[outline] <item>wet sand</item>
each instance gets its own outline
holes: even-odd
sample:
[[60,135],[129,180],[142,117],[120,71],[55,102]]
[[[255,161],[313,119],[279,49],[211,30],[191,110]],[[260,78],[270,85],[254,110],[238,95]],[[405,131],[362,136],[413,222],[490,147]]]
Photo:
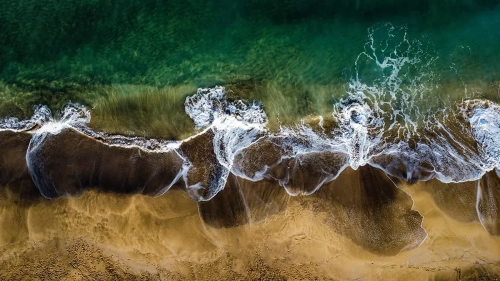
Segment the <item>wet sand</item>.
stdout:
[[[209,280],[220,279],[253,280],[386,280],[390,279],[435,280],[493,280],[500,276],[500,237],[491,235],[473,214],[475,201],[466,198],[454,204],[442,198],[456,198],[455,188],[448,187],[442,188],[442,183],[432,182],[410,185],[399,183],[398,188],[386,187],[384,192],[392,195],[373,200],[368,185],[355,185],[349,193],[350,182],[362,172],[352,170],[312,196],[290,197],[282,188],[267,181],[252,183],[239,181],[240,191],[236,193],[228,188],[208,202],[196,205],[183,190],[175,188],[156,198],[140,195],[125,195],[95,191],[88,191],[78,198],[59,198],[51,200],[43,198],[33,189],[0,188],[0,280]],[[423,216],[422,227],[427,234],[426,239],[420,227],[407,221],[419,221],[415,210]],[[420,241],[425,238],[420,247],[407,242]],[[411,245],[410,249],[401,249],[401,244]],[[247,202],[244,209],[248,213],[242,212],[241,202]],[[218,199],[224,199],[225,204],[217,205]],[[454,186],[465,191],[467,186]],[[202,204],[214,204],[213,208]]]

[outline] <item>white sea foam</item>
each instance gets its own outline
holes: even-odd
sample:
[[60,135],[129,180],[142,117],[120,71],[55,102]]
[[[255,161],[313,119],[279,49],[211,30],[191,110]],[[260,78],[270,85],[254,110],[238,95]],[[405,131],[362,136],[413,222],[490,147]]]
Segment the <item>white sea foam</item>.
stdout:
[[197,191],[201,190],[200,183],[188,186],[187,187],[191,194],[196,200],[203,201],[209,200],[225,187],[230,171],[233,169],[234,158],[237,153],[250,145],[256,138],[264,133],[267,122],[267,116],[261,105],[254,103],[248,105],[241,101],[237,101],[233,102],[228,100],[223,87],[199,89],[195,95],[186,98],[185,105],[185,111],[194,121],[196,128],[200,129],[211,130],[214,134],[212,145],[218,164],[225,168],[220,171],[218,177],[208,188],[207,195],[203,196]]
[[[212,89],[200,89],[197,99],[206,101],[210,106],[197,102],[198,107],[211,112],[197,111],[204,116],[213,116],[197,124],[206,126],[199,134],[205,133],[210,129],[214,134],[212,146],[217,160],[214,164],[223,166],[207,188],[197,183],[187,187],[193,198],[200,201],[209,200],[223,189],[230,171],[238,176],[255,181],[273,177],[292,195],[312,193],[325,183],[333,180],[348,166],[355,168],[368,164],[381,168],[389,174],[412,182],[416,180],[428,180],[434,176],[444,182],[459,182],[479,179],[487,172],[499,166],[500,158],[500,107],[492,102],[477,100],[464,101],[459,112],[468,123],[459,123],[460,131],[454,132],[444,123],[437,118],[427,120],[425,127],[429,135],[422,134],[411,146],[408,139],[402,138],[395,142],[387,141],[384,129],[390,126],[383,122],[380,111],[376,111],[367,103],[363,103],[362,93],[356,92],[335,105],[333,114],[338,126],[331,132],[318,132],[303,124],[293,128],[284,127],[276,134],[266,134],[266,126],[267,118],[261,106],[254,104],[246,105],[240,101],[232,102],[226,99],[223,88],[219,87]],[[44,139],[47,134],[56,134],[65,128],[73,128],[89,136],[113,145],[127,147],[137,147],[150,151],[174,151],[185,160],[185,165],[179,175],[186,179],[192,163],[178,151],[179,145],[193,138],[178,142],[168,142],[159,140],[109,135],[93,131],[86,126],[90,119],[90,113],[85,107],[75,104],[68,104],[58,118],[54,118],[47,107],[39,107],[32,119],[20,121],[9,119],[1,124],[3,129],[26,129],[40,127],[32,132],[33,136],[30,149],[36,148]],[[279,150],[279,157],[268,163],[257,163],[254,155],[248,153],[263,140],[271,141]],[[309,169],[313,157],[318,179],[312,186],[303,186],[303,191],[297,191],[296,187],[291,186],[294,182],[294,176],[302,169]],[[294,164],[285,175],[279,178],[269,173],[270,169],[284,163],[285,160],[294,160]],[[469,137],[475,142],[472,146],[464,141],[464,137]],[[197,191],[208,188],[209,192],[202,196]],[[335,157],[339,160],[335,163],[327,158]],[[322,153],[331,153],[325,158],[321,158]],[[444,119],[453,117],[445,114]],[[194,120],[198,117],[192,114]],[[28,163],[34,160],[28,158]]]
[[41,126],[47,122],[49,122],[52,114],[50,110],[47,106],[43,105],[39,105],[34,108],[35,110],[33,116],[29,119],[24,120],[20,120],[14,117],[8,117],[0,120],[0,130],[26,131],[33,129],[37,127]]
[[[267,170],[283,162],[283,160],[293,158],[299,160],[308,154],[326,152],[334,153],[342,159],[342,154],[347,154],[347,162],[338,169],[332,170],[332,174],[325,176],[325,182],[335,179],[346,166],[350,166],[354,169],[367,164],[378,165],[371,161],[372,157],[380,155],[385,150],[396,155],[400,152],[411,154],[410,158],[418,158],[418,152],[410,152],[406,150],[406,141],[418,134],[417,128],[419,120],[425,122],[430,113],[420,111],[419,103],[428,98],[437,87],[436,76],[430,69],[436,58],[427,55],[421,42],[408,39],[406,28],[396,28],[388,24],[369,29],[369,36],[363,52],[355,60],[355,76],[349,83],[346,96],[333,105],[332,116],[338,126],[332,132],[318,132],[303,124],[293,128],[285,127],[272,137],[279,140],[284,153],[278,162],[267,163],[258,171],[254,168],[249,170],[244,167],[238,167],[237,174],[252,180],[258,180],[266,177]],[[285,187],[291,178],[285,177],[279,181]],[[426,153],[430,151],[420,144],[419,148]],[[371,68],[367,75],[361,66]],[[382,31],[383,39],[374,37]],[[418,165],[413,161],[414,167]],[[323,121],[320,125],[323,129]]]
[[481,165],[484,170],[487,171],[500,167],[500,106],[490,101],[478,100],[469,100],[464,102],[462,112],[464,116],[470,123],[472,130],[472,134],[477,144],[480,155],[482,161]]
[[91,116],[89,111],[83,106],[79,104],[73,103],[68,103],[64,108],[59,118],[50,116],[48,119],[39,130],[36,131],[35,135],[44,133],[57,134],[63,129],[72,127],[77,128],[85,127],[90,122]]
[[[277,160],[262,159],[261,167],[242,159],[253,155],[244,152],[240,154],[238,166],[232,169],[237,175],[252,180],[260,180],[269,176],[270,169],[279,165],[286,159],[300,159],[306,155],[320,152],[345,153],[348,159],[347,165],[354,169],[367,164],[381,168],[389,174],[413,182],[417,180],[428,180],[434,177],[444,182],[459,182],[477,180],[486,172],[499,165],[500,157],[499,111],[497,106],[482,107],[472,110],[466,118],[470,124],[465,124],[455,116],[458,112],[456,105],[439,97],[439,75],[433,72],[433,64],[437,58],[429,54],[422,42],[408,38],[406,27],[398,28],[388,24],[370,29],[368,38],[364,51],[360,53],[355,62],[355,76],[349,83],[346,97],[333,105],[332,116],[338,126],[330,132],[318,132],[303,124],[294,128],[286,127],[265,141],[273,139],[276,144],[282,147],[282,156]],[[292,176],[290,173],[279,179],[280,184],[286,187]],[[338,172],[325,177],[325,182],[336,178]],[[369,66],[370,72],[360,68]],[[259,151],[257,143],[254,150]],[[440,107],[431,105],[440,103]]]
[[[349,82],[348,96],[334,106],[334,116],[339,122],[339,132],[333,138],[341,138],[345,143],[351,159],[351,167],[356,168],[367,163],[382,168],[389,174],[407,179],[408,181],[425,180],[435,177],[444,182],[458,182],[476,180],[498,164],[499,152],[496,142],[500,141],[498,133],[498,111],[493,106],[486,111],[477,109],[468,119],[470,127],[457,119],[457,106],[443,97],[439,90],[439,74],[434,72],[433,64],[437,58],[431,55],[422,42],[408,39],[406,27],[398,28],[388,24],[369,30],[368,40],[363,51],[356,59],[356,76]],[[360,66],[372,65],[371,71],[366,76]],[[480,147],[479,155],[475,146],[468,140],[472,136]],[[392,168],[396,168],[406,170],[406,175],[397,174]],[[375,37],[382,32],[381,38]],[[439,108],[432,104],[440,104]]]
[[[332,131],[326,131],[323,118],[319,119],[320,133],[303,123],[294,127],[282,127],[278,133],[270,134],[266,133],[267,117],[261,104],[229,100],[223,87],[201,89],[194,95],[186,98],[185,109],[199,131],[197,135],[180,142],[105,134],[91,130],[87,125],[90,121],[90,112],[83,106],[69,103],[58,117],[54,117],[46,106],[38,107],[32,119],[21,121],[11,118],[0,121],[0,130],[30,130],[36,128],[31,146],[35,147],[48,134],[56,134],[66,128],[73,128],[89,136],[111,145],[126,147],[137,147],[149,151],[162,152],[175,151],[185,162],[181,173],[190,194],[195,200],[204,201],[209,200],[223,189],[230,173],[256,182],[265,178],[275,178],[291,195],[308,194],[316,190],[323,184],[334,179],[348,166],[355,169],[368,164],[383,169],[386,173],[409,181],[428,180],[434,177],[444,182],[459,182],[480,179],[486,172],[500,166],[500,107],[490,102],[476,100],[463,102],[459,107],[441,100],[440,108],[422,105],[437,101],[439,75],[431,70],[436,57],[430,55],[421,41],[409,39],[406,28],[398,28],[388,24],[370,29],[364,49],[355,60],[355,74],[348,84],[346,95],[332,105],[332,116],[336,125]],[[189,172],[195,165],[179,150],[182,144],[208,132],[213,135],[211,146],[216,159],[215,168],[206,187],[200,182],[187,185]],[[295,176],[299,176],[300,169],[310,169],[314,166],[316,180],[303,184],[312,185],[297,187]],[[281,165],[289,165],[278,175],[273,169]],[[265,155],[270,146],[273,150],[274,156]],[[465,123],[455,116],[457,112],[462,114]],[[313,158],[318,160],[312,166]]]

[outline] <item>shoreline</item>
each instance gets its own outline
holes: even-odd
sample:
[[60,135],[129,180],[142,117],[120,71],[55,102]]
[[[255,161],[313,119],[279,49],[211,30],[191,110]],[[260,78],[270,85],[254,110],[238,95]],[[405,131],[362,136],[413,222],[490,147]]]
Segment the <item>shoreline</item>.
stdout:
[[[190,279],[209,279],[216,276],[240,279],[264,278],[281,279],[313,278],[339,280],[362,278],[368,280],[383,280],[389,278],[435,278],[472,280],[480,277],[492,279],[500,275],[499,261],[500,237],[490,236],[478,222],[459,222],[444,214],[421,183],[413,185],[398,185],[412,196],[414,204],[412,208],[423,215],[423,225],[428,235],[419,247],[392,255],[385,256],[372,253],[351,240],[349,235],[339,233],[335,226],[349,226],[349,221],[340,220],[332,214],[340,214],[334,203],[328,208],[317,208],[312,197],[288,197],[286,208],[260,221],[233,228],[213,228],[205,225],[198,214],[198,208],[183,191],[171,190],[161,197],[152,198],[139,195],[128,196],[91,191],[77,198],[44,199],[30,206],[20,206],[22,199],[2,188],[2,225],[9,224],[2,232],[2,270],[0,274],[3,278],[19,280],[25,278],[60,277],[64,280],[71,278],[125,278],[129,280]],[[267,203],[281,202],[280,196],[275,194]],[[16,216],[17,226],[13,226],[10,220]],[[13,240],[6,241],[9,233]],[[46,270],[38,271],[41,264]]]
[[[89,129],[90,113],[80,105],[67,106],[62,119],[55,121],[46,107],[29,120],[5,120],[0,135],[1,164],[0,211],[0,267],[12,269],[0,272],[4,279],[42,278],[46,277],[64,279],[84,278],[141,280],[174,279],[212,279],[218,276],[236,279],[298,279],[311,278],[339,280],[358,278],[380,280],[393,276],[431,278],[491,278],[499,276],[500,219],[495,212],[500,206],[500,178],[496,170],[484,171],[479,179],[462,183],[445,183],[437,174],[446,175],[441,166],[433,166],[432,158],[419,158],[417,163],[407,161],[413,154],[394,155],[394,151],[372,157],[352,142],[353,155],[328,143],[306,138],[313,136],[290,130],[275,135],[264,130],[267,118],[261,107],[227,100],[220,88],[204,90],[190,98],[186,110],[201,132],[179,142],[99,133]],[[495,140],[494,124],[498,108],[493,102],[474,100],[460,113],[471,125],[470,142],[456,143],[448,149],[470,146],[476,158],[495,162],[496,148],[484,140]],[[370,140],[356,114],[357,108],[345,112],[347,123],[338,123],[354,130],[356,139]],[[448,139],[447,132],[456,134],[459,122],[440,134]],[[40,263],[48,270],[43,272],[36,270]],[[421,144],[408,144],[414,151]]]

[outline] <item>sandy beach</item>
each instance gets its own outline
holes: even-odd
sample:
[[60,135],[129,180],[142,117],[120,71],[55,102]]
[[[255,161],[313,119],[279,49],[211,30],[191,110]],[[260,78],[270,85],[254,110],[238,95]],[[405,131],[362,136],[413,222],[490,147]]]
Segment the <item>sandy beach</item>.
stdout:
[[[205,210],[203,220],[199,212],[210,207],[199,207],[184,192],[176,188],[159,197],[153,198],[141,195],[126,195],[89,191],[78,198],[43,199],[26,183],[1,189],[0,280],[212,280],[219,279],[254,280],[494,280],[500,276],[500,237],[490,235],[474,213],[476,200],[469,200],[466,190],[476,188],[471,184],[456,184],[452,187],[437,182],[419,183],[413,185],[399,184],[394,199],[382,204],[363,204],[367,188],[352,192],[336,192],[336,197],[328,196],[327,189],[347,185],[346,181],[358,176],[358,171],[346,171],[345,175],[312,196],[290,197],[283,189],[268,182],[240,184],[243,198],[249,203],[247,211],[251,214],[243,225],[231,227],[211,227],[204,222],[231,220],[226,225],[234,224],[234,217],[227,212],[211,213]],[[365,208],[352,209],[344,203],[355,200]],[[423,217],[422,226],[408,224],[408,219],[419,221],[419,213]],[[451,202],[445,198],[457,198],[457,188],[464,199]],[[401,249],[400,243],[412,249]]]

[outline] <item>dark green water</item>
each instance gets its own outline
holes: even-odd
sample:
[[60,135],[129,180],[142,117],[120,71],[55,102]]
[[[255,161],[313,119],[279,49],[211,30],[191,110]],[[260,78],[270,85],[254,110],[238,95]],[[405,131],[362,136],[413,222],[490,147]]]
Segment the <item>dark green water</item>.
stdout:
[[[500,78],[500,56],[496,53],[500,46],[500,7],[498,0],[410,1],[339,0],[335,1],[318,0],[240,1],[160,1],[44,0],[40,1],[26,0],[15,1],[7,0],[0,3],[0,81],[7,86],[11,85],[31,91],[31,95],[11,103],[19,107],[41,103],[58,105],[69,99],[91,104],[93,97],[79,97],[80,87],[111,84],[133,84],[163,87],[187,84],[202,87],[245,81],[272,81],[283,87],[302,88],[312,85],[345,85],[354,74],[353,66],[367,39],[367,28],[390,21],[394,26],[407,26],[408,36],[424,43],[426,52],[437,59],[432,67],[439,74],[440,82],[493,85],[485,90],[485,95],[492,95]],[[370,73],[372,66],[367,65],[358,71]],[[1,115],[17,112],[3,109]],[[385,32],[377,40],[383,40]]]

